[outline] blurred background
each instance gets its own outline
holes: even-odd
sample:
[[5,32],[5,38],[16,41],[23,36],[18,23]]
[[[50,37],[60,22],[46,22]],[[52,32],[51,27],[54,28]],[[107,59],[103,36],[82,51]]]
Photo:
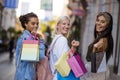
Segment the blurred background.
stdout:
[[[120,37],[120,0],[0,0],[0,80],[14,80],[15,66],[14,55],[11,60],[9,57],[10,52],[9,51],[10,46],[11,47],[13,47],[13,53],[15,56],[15,52],[16,42],[18,38],[23,31],[23,30],[19,21],[19,16],[23,14],[25,14],[29,12],[33,12],[37,14],[39,18],[39,22],[40,22],[38,31],[42,33],[45,37],[46,46],[47,45],[49,45],[52,39],[52,34],[54,27],[55,27],[57,18],[62,15],[67,15],[70,17],[71,21],[71,27],[70,36],[68,37],[70,41],[73,39],[79,40],[80,42],[80,46],[78,49],[82,58],[83,59],[85,64],[89,64],[88,63],[85,58],[86,56],[88,46],[92,41],[93,39],[94,25],[96,17],[96,16],[99,12],[106,11],[111,13],[113,17],[113,32],[112,32],[114,40],[114,51],[113,55],[109,61],[108,66],[109,70],[110,69],[107,76],[109,78],[106,80],[120,80]],[[85,80],[94,80],[91,78],[89,78]]]

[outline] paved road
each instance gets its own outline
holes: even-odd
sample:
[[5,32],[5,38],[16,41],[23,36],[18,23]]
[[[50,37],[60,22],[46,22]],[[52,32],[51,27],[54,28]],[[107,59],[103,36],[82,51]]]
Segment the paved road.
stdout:
[[[14,62],[10,62],[9,59],[9,53],[7,52],[1,54],[0,52],[0,80],[14,80],[15,68],[15,60],[12,61]],[[107,76],[106,74],[107,78],[106,80],[120,80],[120,76],[118,76],[110,72],[107,72]],[[93,76],[88,75],[86,76],[81,78],[81,80],[99,80],[91,77]],[[100,80],[105,80],[103,79],[102,78],[102,77],[101,76]],[[111,69],[110,68],[110,70],[111,70]],[[110,73],[111,73],[111,74],[110,75]]]
[[0,53],[0,80],[14,80],[15,66],[15,61],[13,59],[13,62],[10,62],[9,59],[9,53],[7,52],[3,53]]

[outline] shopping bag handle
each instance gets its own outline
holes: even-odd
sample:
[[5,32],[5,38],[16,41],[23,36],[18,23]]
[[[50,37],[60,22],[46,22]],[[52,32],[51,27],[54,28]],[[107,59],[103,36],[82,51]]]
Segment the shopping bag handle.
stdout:
[[74,50],[72,49],[70,49],[68,53],[68,58],[72,57],[74,53]]
[[35,33],[35,35],[30,34],[30,35],[27,40],[31,40],[32,36],[35,36],[33,38],[34,40],[37,39],[37,35],[36,37],[37,33]]
[[62,37],[63,36],[59,36],[59,37],[58,36],[52,45],[51,44],[47,51],[47,57],[49,57],[50,53],[51,50],[52,52],[52,48],[53,49],[55,44],[58,39],[58,38]]

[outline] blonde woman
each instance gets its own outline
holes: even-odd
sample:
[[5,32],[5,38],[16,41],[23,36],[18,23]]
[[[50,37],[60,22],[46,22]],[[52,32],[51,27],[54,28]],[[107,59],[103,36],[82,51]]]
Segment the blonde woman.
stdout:
[[[65,16],[61,16],[63,17],[59,17],[59,18],[56,25],[54,37],[51,44],[52,46],[54,44],[53,48],[50,52],[50,66],[52,73],[54,76],[53,80],[59,80],[61,79],[57,79],[57,76],[58,72],[55,73],[55,66],[54,65],[60,57],[64,52],[68,52],[70,49],[68,45],[67,35],[70,29],[70,21],[69,17]],[[74,51],[75,51],[77,46],[79,46],[79,42],[74,40],[71,42],[72,47],[70,48]],[[80,80],[78,78],[74,80]],[[65,80],[67,80],[66,78]]]

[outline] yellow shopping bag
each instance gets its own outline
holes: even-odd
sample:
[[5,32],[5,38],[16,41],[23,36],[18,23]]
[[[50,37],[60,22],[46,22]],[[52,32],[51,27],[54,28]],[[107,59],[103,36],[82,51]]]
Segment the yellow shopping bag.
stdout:
[[39,61],[39,41],[37,40],[24,40],[23,43],[21,56],[21,60],[28,61]]
[[62,77],[68,76],[70,72],[70,70],[71,70],[67,61],[68,57],[68,54],[67,53],[63,53],[62,55],[55,64],[55,66],[56,70],[60,73]]

